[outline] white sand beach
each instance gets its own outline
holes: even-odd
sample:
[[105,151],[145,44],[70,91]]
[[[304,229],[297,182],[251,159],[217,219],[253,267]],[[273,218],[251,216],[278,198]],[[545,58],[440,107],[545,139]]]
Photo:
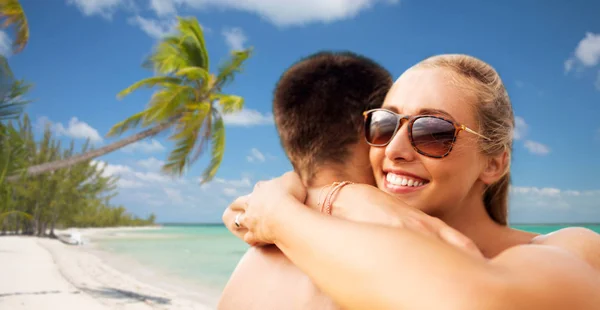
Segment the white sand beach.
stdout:
[[[123,309],[127,310],[148,309],[215,309],[216,298],[214,294],[202,301],[182,297],[177,290],[167,290],[141,281],[130,274],[126,274],[113,268],[91,249],[84,246],[71,246],[54,239],[19,236],[5,236],[0,238],[0,305],[0,309],[58,309],[62,310],[77,309],[93,310],[98,309]],[[83,240],[98,232],[115,231],[115,229],[91,229],[82,231]]]

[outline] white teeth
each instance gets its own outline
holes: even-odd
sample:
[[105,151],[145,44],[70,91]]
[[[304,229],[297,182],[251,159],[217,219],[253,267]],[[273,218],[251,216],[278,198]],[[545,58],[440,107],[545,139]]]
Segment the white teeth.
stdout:
[[425,183],[423,181],[419,181],[402,176],[396,175],[392,173],[387,173],[386,178],[387,181],[391,184],[398,186],[403,186],[416,187],[421,186]]

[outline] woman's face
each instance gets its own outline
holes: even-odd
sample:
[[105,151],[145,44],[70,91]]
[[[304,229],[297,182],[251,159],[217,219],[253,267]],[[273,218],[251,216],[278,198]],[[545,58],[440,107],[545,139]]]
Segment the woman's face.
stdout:
[[[443,158],[433,158],[422,155],[414,150],[409,139],[407,123],[405,121],[387,146],[370,148],[370,159],[377,185],[381,189],[396,196],[410,205],[432,215],[448,211],[474,195],[482,195],[483,186],[479,187],[473,186],[478,182],[486,161],[479,151],[476,135],[463,131],[459,133],[450,154]],[[451,84],[453,73],[447,69],[435,68],[437,69],[411,69],[404,73],[396,82],[386,97],[383,108],[404,115],[411,116],[425,114],[438,116],[455,121],[479,132],[473,111],[473,106],[476,102],[476,97],[469,92],[459,88],[456,83]]]

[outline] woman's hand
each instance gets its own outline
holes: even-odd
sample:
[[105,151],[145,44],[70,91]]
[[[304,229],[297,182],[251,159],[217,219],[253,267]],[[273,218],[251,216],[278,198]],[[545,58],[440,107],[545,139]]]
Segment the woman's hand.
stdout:
[[[276,223],[278,214],[286,211],[287,206],[296,201],[302,203],[306,197],[306,189],[297,174],[293,172],[288,172],[280,177],[267,181],[261,181],[256,184],[251,195],[243,196],[235,200],[227,209],[223,215],[223,220],[228,229],[238,237],[242,239],[249,244],[254,246],[258,245],[273,244],[275,237],[272,232],[272,225]],[[240,227],[236,226],[236,216]]]
[[237,198],[226,208],[222,216],[222,220],[227,229],[233,234],[237,237],[243,240],[244,236],[247,232],[247,228],[240,226],[238,227],[236,224],[236,218],[244,211],[244,207],[250,195],[246,195]]

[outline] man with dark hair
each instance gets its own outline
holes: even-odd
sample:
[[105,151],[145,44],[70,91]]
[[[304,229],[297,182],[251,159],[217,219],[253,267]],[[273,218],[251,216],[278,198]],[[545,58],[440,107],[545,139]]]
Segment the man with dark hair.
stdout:
[[[313,208],[317,208],[319,191],[323,186],[340,181],[368,184],[375,184],[369,160],[369,147],[363,137],[363,112],[381,106],[386,94],[393,84],[391,74],[371,59],[349,52],[321,52],[309,56],[292,65],[281,77],[274,91],[273,109],[275,121],[282,145],[295,170],[309,189],[306,204]],[[335,305],[313,285],[309,278],[291,263],[275,246],[252,247],[240,261],[223,292],[218,309],[335,309]],[[223,215],[223,220],[230,230],[243,230],[243,227],[232,227],[235,215],[228,208]]]

